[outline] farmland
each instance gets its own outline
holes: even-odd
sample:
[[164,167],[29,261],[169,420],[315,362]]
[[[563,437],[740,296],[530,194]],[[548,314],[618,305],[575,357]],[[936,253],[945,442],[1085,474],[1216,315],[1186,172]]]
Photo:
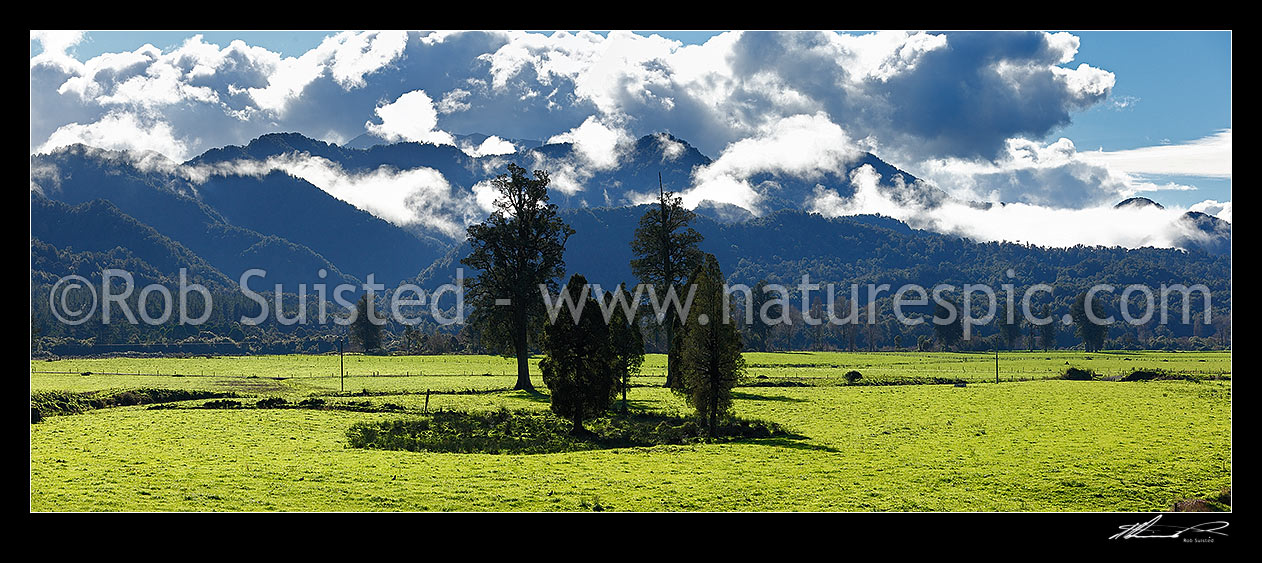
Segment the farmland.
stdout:
[[[31,362],[31,392],[113,393],[133,389],[180,389],[234,394],[247,408],[258,398],[324,399],[328,409],[202,408],[206,398],[151,406],[117,406],[49,417],[31,427],[31,509],[38,510],[523,510],[655,510],[1040,511],[1162,510],[1178,498],[1212,495],[1231,485],[1231,353],[1083,352],[1003,352],[996,385],[994,356],[984,354],[799,352],[746,354],[749,378],[735,392],[736,415],[773,422],[793,431],[794,437],[529,455],[470,454],[368,450],[348,447],[346,430],[355,423],[423,416],[424,410],[548,409],[547,395],[513,391],[513,361],[493,356],[345,356],[345,382],[341,381],[338,356],[293,356],[81,359]],[[633,410],[686,414],[684,401],[661,387],[665,358],[650,355],[629,396]],[[1104,377],[1140,368],[1183,374],[1202,381],[1067,381],[1055,379],[1069,366],[1091,369]],[[938,384],[894,385],[951,380],[969,382],[965,387]],[[841,375],[860,370],[863,379],[849,386]]]

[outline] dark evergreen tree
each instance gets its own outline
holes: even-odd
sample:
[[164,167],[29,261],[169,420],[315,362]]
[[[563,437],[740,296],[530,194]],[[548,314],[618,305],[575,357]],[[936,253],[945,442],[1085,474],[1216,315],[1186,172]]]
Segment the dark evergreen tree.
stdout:
[[586,288],[588,280],[576,273],[562,290],[567,294],[576,311],[581,307],[577,321],[567,312],[558,315],[554,321],[545,324],[543,331],[543,349],[545,356],[540,362],[540,369],[551,396],[551,411],[573,422],[573,435],[587,434],[582,422],[595,418],[609,409],[618,389],[617,354],[610,340],[610,326],[605,323],[598,304]]
[[724,280],[714,255],[706,254],[701,265],[689,281],[696,286],[696,295],[683,328],[681,343],[681,385],[677,388],[707,427],[710,436],[715,436],[720,420],[729,414],[732,402],[731,391],[745,370],[740,333],[732,319],[723,316]]

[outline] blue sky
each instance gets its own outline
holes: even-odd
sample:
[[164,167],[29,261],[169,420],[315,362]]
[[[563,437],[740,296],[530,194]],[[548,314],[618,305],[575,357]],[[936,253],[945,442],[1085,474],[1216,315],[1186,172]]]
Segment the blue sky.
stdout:
[[[1231,127],[1231,33],[1227,32],[1074,32],[1082,40],[1077,60],[1112,71],[1118,76],[1112,97],[1123,102],[1134,99],[1125,109],[1107,104],[1090,109],[1075,117],[1073,124],[1054,133],[1072,139],[1080,150],[1123,150],[1159,144],[1192,141]],[[1154,175],[1154,181],[1196,185],[1197,192],[1167,192],[1153,199],[1186,205],[1205,199],[1231,200],[1231,179]]]
[[[813,176],[847,150],[867,150],[963,200],[1020,203],[1053,212],[1102,208],[1136,194],[1172,207],[1204,211],[1231,220],[1231,32],[769,32],[725,33],[713,31],[417,33],[305,31],[147,31],[31,32],[31,151],[40,152],[75,143],[115,149],[153,150],[180,162],[212,147],[244,143],[266,132],[293,131],[338,144],[367,132],[387,139],[452,144],[460,133],[497,135],[486,147],[461,147],[468,152],[515,150],[511,138],[574,143],[591,167],[611,166],[629,139],[663,130],[685,140],[717,162],[696,174],[694,198],[713,198],[757,211],[760,194],[749,181],[759,173]],[[897,212],[877,207],[852,212]]]

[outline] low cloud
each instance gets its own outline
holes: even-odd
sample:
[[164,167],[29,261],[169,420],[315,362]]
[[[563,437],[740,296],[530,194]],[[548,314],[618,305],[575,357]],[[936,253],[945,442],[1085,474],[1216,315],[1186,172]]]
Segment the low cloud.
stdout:
[[210,165],[184,166],[180,172],[196,183],[204,182],[211,176],[233,175],[262,177],[277,170],[308,182],[336,198],[401,227],[420,227],[438,232],[452,239],[462,238],[468,225],[485,217],[473,195],[453,185],[437,170],[425,167],[401,170],[386,166],[364,172],[347,172],[338,163],[304,153],[291,153],[270,158],[265,161],[241,160]]
[[933,159],[920,164],[917,173],[960,200],[995,203],[1020,203],[1055,208],[1078,209],[1105,205],[1142,193],[1164,191],[1195,191],[1197,187],[1173,182],[1155,183],[1130,170],[1116,168],[1113,164],[1090,157],[1096,154],[1079,152],[1072,141],[1063,137],[1047,144],[1020,138],[1007,140],[1005,155],[995,160]]
[[72,123],[62,126],[52,133],[46,142],[35,150],[39,153],[47,153],[63,147],[78,144],[109,150],[130,151],[141,153],[152,151],[177,161],[184,160],[188,155],[188,147],[176,134],[170,124],[157,120],[147,120],[126,112],[115,112],[106,115],[98,121],[88,124]]
[[693,176],[694,187],[681,195],[688,206],[695,206],[703,200],[734,204],[756,213],[760,212],[759,202],[763,195],[750,181],[755,175],[766,174],[788,176],[808,181],[819,179],[828,173],[843,170],[863,153],[850,139],[846,132],[822,113],[787,117],[765,127],[756,134],[727,146],[716,160],[709,165],[695,170]]
[[1186,210],[1175,208],[1160,209],[1154,206],[1130,207],[1115,209],[1110,204],[1074,209],[1023,203],[1011,203],[1003,205],[977,205],[950,199],[935,206],[912,206],[893,201],[878,188],[879,176],[870,166],[864,165],[851,173],[854,196],[842,197],[835,191],[821,186],[816,188],[815,197],[808,207],[812,211],[831,217],[865,214],[879,214],[897,219],[917,228],[958,235],[981,241],[1010,241],[1065,248],[1079,244],[1129,247],[1176,247],[1190,238],[1202,236],[1181,219]]
[[1228,222],[1232,222],[1232,202],[1221,202],[1214,200],[1204,200],[1189,207],[1189,211],[1196,211],[1211,215]]
[[1079,154],[1083,160],[1115,170],[1137,175],[1193,176],[1215,178],[1232,178],[1232,134],[1230,128],[1215,134],[1185,143],[1159,145],[1119,151],[1090,151]]
[[655,136],[659,144],[660,149],[663,155],[662,158],[663,162],[676,160],[685,153],[686,149],[685,144],[673,139],[669,135],[662,133],[656,133]]
[[1081,160],[1071,140],[1063,138],[1048,144],[1022,139],[1008,139],[1003,157],[993,161],[954,159],[931,160],[923,164],[922,174],[959,200],[998,203],[1018,203],[1057,208],[1083,208],[1115,202],[1138,190],[1130,186],[1128,178],[1111,173],[1107,168]]

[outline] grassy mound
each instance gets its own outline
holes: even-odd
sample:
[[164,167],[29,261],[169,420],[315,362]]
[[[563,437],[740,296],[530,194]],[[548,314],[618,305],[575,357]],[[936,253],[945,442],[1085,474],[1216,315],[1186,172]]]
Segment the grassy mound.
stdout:
[[719,442],[752,438],[795,437],[773,423],[732,418],[722,424],[716,437],[705,437],[703,427],[692,418],[645,414],[606,417],[592,421],[586,425],[590,433],[584,436],[571,435],[572,423],[549,412],[502,409],[484,412],[439,411],[425,417],[389,421],[356,423],[346,433],[352,447],[393,450],[463,453],[536,454],[613,448],[695,443],[703,441]]

